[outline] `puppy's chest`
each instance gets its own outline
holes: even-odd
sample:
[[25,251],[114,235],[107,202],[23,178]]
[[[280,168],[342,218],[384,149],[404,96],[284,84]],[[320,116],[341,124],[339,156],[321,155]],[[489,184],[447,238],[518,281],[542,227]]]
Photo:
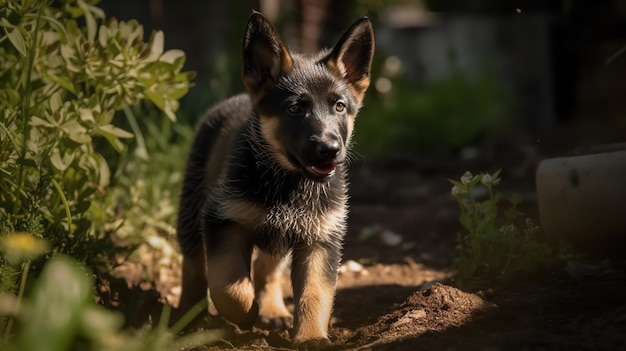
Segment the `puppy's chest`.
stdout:
[[344,234],[347,215],[347,202],[344,195],[331,200],[321,196],[312,196],[301,198],[296,195],[286,200],[268,204],[261,203],[245,197],[234,197],[225,198],[217,204],[216,210],[220,217],[236,222],[251,230],[254,236],[255,243],[262,249],[271,253],[282,254],[296,243],[304,241],[309,244],[316,241],[332,241],[341,240]]

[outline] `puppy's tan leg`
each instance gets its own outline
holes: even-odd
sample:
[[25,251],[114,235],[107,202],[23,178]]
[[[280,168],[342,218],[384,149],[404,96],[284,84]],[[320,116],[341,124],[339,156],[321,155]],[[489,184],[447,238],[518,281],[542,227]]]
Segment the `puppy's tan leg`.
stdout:
[[254,298],[254,288],[250,277],[251,257],[253,245],[251,239],[250,233],[241,226],[233,223],[217,225],[207,231],[206,243],[206,254],[207,279],[210,296],[220,314],[230,321],[236,324],[242,329],[250,329],[254,323],[258,314],[258,305]]
[[328,328],[334,297],[337,275],[337,269],[340,257],[340,249],[332,244],[317,243],[310,246],[304,246],[293,248],[292,277],[296,307],[293,340],[296,347],[308,349],[318,349],[331,345],[328,336]]
[[258,250],[258,254],[254,264],[254,281],[256,296],[259,306],[259,317],[257,320],[257,326],[265,329],[286,328],[291,328],[293,324],[293,317],[285,305],[283,296],[284,264],[283,265],[284,258],[278,257],[274,257]]

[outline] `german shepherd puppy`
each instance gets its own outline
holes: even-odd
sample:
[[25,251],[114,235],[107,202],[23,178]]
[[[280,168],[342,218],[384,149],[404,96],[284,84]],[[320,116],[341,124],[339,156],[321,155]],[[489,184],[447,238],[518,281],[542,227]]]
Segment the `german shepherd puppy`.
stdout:
[[[255,324],[265,327],[294,327],[292,337],[295,345],[302,348],[321,348],[329,345],[328,330],[348,212],[346,174],[346,161],[355,119],[370,81],[370,70],[374,49],[374,36],[370,21],[365,17],[354,22],[333,48],[314,55],[295,54],[288,50],[275,29],[261,13],[253,12],[247,23],[243,40],[243,81],[248,92],[231,98],[210,109],[199,126],[187,163],[177,226],[178,238],[183,255],[183,281],[180,311],[185,311],[206,297],[207,291],[220,314],[243,329],[249,329]],[[283,301],[280,262],[291,253],[291,276],[295,302],[295,318],[291,316]],[[255,246],[259,254],[253,264],[251,258]]]

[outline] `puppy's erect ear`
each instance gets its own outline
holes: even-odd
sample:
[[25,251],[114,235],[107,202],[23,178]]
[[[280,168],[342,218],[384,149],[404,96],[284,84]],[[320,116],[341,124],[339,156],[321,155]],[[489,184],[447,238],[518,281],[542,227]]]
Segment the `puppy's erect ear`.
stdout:
[[375,46],[373,29],[370,20],[366,17],[362,17],[353,23],[350,27],[343,35],[327,57],[326,62],[329,68],[334,71],[348,81],[353,89],[359,101],[361,101],[370,82],[370,70]]
[[292,59],[288,51],[275,28],[271,24],[261,13],[254,11],[250,17],[246,26],[243,42],[243,81],[254,101],[258,96],[261,89],[276,83],[281,75],[288,71],[291,67],[292,63]]

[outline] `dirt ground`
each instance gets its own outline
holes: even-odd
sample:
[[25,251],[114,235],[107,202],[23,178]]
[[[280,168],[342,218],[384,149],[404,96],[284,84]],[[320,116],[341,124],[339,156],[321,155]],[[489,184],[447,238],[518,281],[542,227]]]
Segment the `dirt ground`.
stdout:
[[[466,149],[458,154],[435,157],[394,157],[381,160],[366,160],[351,171],[351,215],[329,337],[337,349],[382,350],[626,350],[626,261],[619,257],[578,256],[534,275],[507,282],[477,278],[457,288],[451,263],[456,254],[455,239],[459,230],[457,205],[450,193],[448,178],[458,179],[466,170],[492,172],[502,167],[502,184],[497,188],[505,196],[515,193],[522,194],[524,211],[539,224],[534,187],[534,169],[543,157],[571,152],[572,145],[581,145],[576,139],[581,128],[555,139],[560,142],[519,140],[486,144],[476,149]],[[201,350],[286,350],[290,348],[288,332],[255,330],[244,332],[214,321],[207,325],[223,329],[221,339],[214,346],[203,346]],[[178,275],[175,268],[157,273],[157,293],[152,290],[152,303],[144,303],[143,314],[134,309],[133,318],[140,322],[160,308],[157,299],[166,299],[174,304],[180,291]],[[127,272],[123,274],[127,280],[141,283],[141,277],[132,278]],[[120,296],[120,304],[123,310],[124,297]]]

